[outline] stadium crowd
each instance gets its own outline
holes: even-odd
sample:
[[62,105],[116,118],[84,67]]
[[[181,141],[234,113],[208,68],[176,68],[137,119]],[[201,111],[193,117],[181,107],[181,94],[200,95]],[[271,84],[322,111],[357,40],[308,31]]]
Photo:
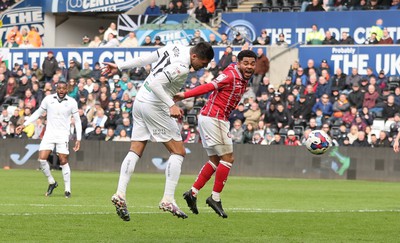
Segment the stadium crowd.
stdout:
[[[271,144],[302,145],[310,131],[317,129],[325,129],[332,137],[336,146],[390,146],[400,126],[400,79],[396,77],[387,77],[382,69],[378,74],[368,67],[366,76],[359,75],[357,68],[353,68],[351,73],[344,73],[341,69],[331,70],[326,60],[308,60],[306,65],[302,66],[299,61],[295,61],[288,71],[287,78],[279,85],[272,85],[269,78],[269,60],[258,45],[270,45],[271,41],[266,30],[262,30],[259,37],[252,43],[258,57],[256,71],[242,101],[229,119],[231,124],[231,134],[235,143],[256,144],[267,145]],[[54,92],[58,82],[67,81],[69,88],[69,95],[77,100],[85,139],[92,140],[119,141],[130,141],[132,118],[132,105],[138,90],[150,71],[150,66],[126,70],[112,77],[102,76],[100,64],[96,63],[92,69],[88,63],[81,64],[75,59],[69,60],[68,66],[64,61],[55,59],[53,51],[49,51],[43,63],[32,63],[14,64],[11,71],[3,61],[0,66],[0,126],[2,139],[17,138],[42,138],[46,122],[45,116],[26,128],[21,134],[16,134],[15,129],[37,109],[45,96]],[[187,90],[209,82],[231,63],[236,61],[231,45],[242,45],[246,42],[239,32],[234,39],[228,41],[228,36],[223,33],[221,41],[216,41],[212,33],[207,41],[196,31],[190,43],[194,45],[199,42],[208,41],[213,45],[225,46],[225,52],[218,62],[212,61],[208,69],[190,73],[188,80],[182,89]],[[186,115],[180,122],[182,126],[182,138],[187,143],[199,143],[199,137],[196,126],[197,116],[208,95],[201,97],[184,100],[179,103]],[[83,46],[92,47],[134,47],[138,45],[134,31],[130,33],[120,43],[115,22],[106,29],[100,26],[98,35],[92,40],[87,36],[83,36]],[[32,27],[33,37],[30,42],[29,34],[19,32],[17,25],[7,35],[7,41],[4,46],[11,47],[18,47],[18,42],[31,44],[38,43],[34,47],[42,46],[36,30]],[[324,36],[311,32],[307,37],[308,44],[353,44],[346,32],[339,41],[327,31]],[[381,20],[377,20],[375,31],[376,42],[365,44],[389,44],[380,42],[391,39]],[[156,36],[154,44],[149,36],[143,45],[152,46],[164,46]],[[282,33],[275,44],[287,46]],[[374,121],[384,121],[384,126],[374,126]],[[75,138],[73,122],[71,132],[71,139]]]

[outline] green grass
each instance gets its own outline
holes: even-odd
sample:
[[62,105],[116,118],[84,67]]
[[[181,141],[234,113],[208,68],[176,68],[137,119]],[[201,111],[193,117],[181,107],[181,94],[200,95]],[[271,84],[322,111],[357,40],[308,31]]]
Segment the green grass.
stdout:
[[198,202],[200,215],[191,215],[180,195],[193,183],[194,175],[182,175],[177,191],[177,203],[189,214],[189,218],[184,220],[173,217],[168,213],[162,212],[156,207],[163,193],[164,183],[164,175],[144,174],[134,175],[128,190],[128,205],[131,215],[131,222],[123,222],[117,215],[109,199],[117,187],[118,173],[72,172],[72,198],[66,200],[63,196],[63,182],[59,171],[52,172],[60,185],[49,198],[44,197],[44,193],[47,188],[46,181],[41,172],[32,170],[0,170],[0,242],[73,242],[236,242],[400,242],[400,183],[354,181],[280,179],[260,178],[230,177],[222,197],[225,210],[229,215],[228,219],[221,219],[205,205],[205,200],[211,191],[211,182],[201,191]]

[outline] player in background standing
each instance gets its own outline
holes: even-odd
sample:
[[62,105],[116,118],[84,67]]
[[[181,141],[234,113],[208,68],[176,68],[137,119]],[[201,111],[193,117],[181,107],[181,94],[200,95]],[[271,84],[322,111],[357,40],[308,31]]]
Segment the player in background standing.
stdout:
[[196,71],[207,66],[214,56],[214,52],[210,44],[203,42],[191,47],[187,47],[179,45],[174,45],[163,47],[152,53],[120,64],[105,63],[104,73],[111,75],[115,74],[120,70],[128,69],[136,67],[142,67],[153,63],[153,68],[150,74],[146,79],[142,87],[138,92],[134,103],[133,112],[133,126],[130,150],[123,161],[121,167],[117,191],[112,197],[112,201],[116,209],[118,215],[125,221],[130,221],[130,216],[126,204],[126,190],[136,164],[142,155],[148,140],[152,139],[158,142],[162,142],[171,154],[168,160],[165,173],[166,179],[164,195],[159,205],[160,209],[170,212],[179,218],[187,218],[186,214],[180,210],[176,203],[174,194],[181,172],[181,167],[185,154],[185,150],[178,125],[175,119],[182,116],[182,111],[175,103],[172,98],[182,87],[186,80],[191,67]]
[[201,109],[198,121],[198,125],[201,138],[204,147],[209,157],[209,161],[207,161],[201,170],[191,189],[183,194],[184,198],[187,202],[190,209],[194,214],[198,214],[197,203],[197,196],[199,191],[207,182],[216,171],[215,180],[212,195],[206,199],[206,203],[220,216],[227,219],[227,215],[223,209],[220,198],[220,194],[223,189],[234,160],[233,151],[233,143],[229,133],[230,124],[228,120],[230,113],[237,106],[243,95],[246,89],[247,85],[255,70],[257,56],[252,50],[242,50],[238,55],[238,62],[235,64],[231,64],[217,77],[209,83],[197,87],[189,91],[177,93],[174,97],[176,101],[205,94],[211,91],[213,91],[204,107]]
[[71,117],[72,115],[75,120],[76,132],[77,139],[73,151],[79,151],[82,131],[81,122],[78,110],[77,102],[72,98],[67,95],[68,91],[66,82],[58,82],[56,89],[56,94],[49,95],[44,98],[38,110],[37,110],[25,121],[23,125],[17,127],[16,129],[18,133],[22,131],[24,127],[34,122],[45,113],[47,114],[47,123],[45,132],[39,148],[39,159],[40,167],[44,175],[47,177],[49,185],[45,195],[50,196],[58,185],[51,173],[47,159],[55,147],[60,160],[60,166],[62,170],[65,188],[65,198],[71,198],[71,170],[68,162],[69,148],[69,141]]

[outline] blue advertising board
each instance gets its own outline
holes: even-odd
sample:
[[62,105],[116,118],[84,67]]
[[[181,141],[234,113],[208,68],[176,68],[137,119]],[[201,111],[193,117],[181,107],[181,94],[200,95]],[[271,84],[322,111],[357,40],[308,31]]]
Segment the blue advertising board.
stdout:
[[44,5],[45,12],[61,13],[66,12],[124,12],[129,10],[135,6],[142,2],[142,0],[54,0],[52,1],[45,1]]
[[[53,49],[46,48],[24,49],[20,48],[6,49],[4,48],[0,50],[7,51],[9,56],[2,59],[7,60],[10,69],[14,63],[22,64],[27,61],[31,66],[34,61],[41,64],[46,57],[49,50],[53,51],[57,61],[65,61],[68,66],[68,61],[74,58],[81,63],[88,62],[92,67],[97,62],[101,63],[110,61],[121,62],[144,55],[147,55],[151,52],[156,50],[158,48],[152,47],[142,47],[140,48],[51,48]],[[216,62],[223,55],[225,48],[221,47],[215,47],[214,49]],[[236,54],[241,50],[241,46],[233,48],[233,53]]]
[[336,46],[322,46],[318,47],[312,46],[303,46],[299,48],[299,57],[300,63],[303,67],[307,67],[307,61],[312,58],[315,62],[315,66],[319,66],[323,59],[327,60],[332,72],[334,72],[338,67],[342,68],[343,72],[347,74],[351,73],[352,68],[358,68],[358,72],[362,75],[365,75],[367,67],[371,67],[375,74],[379,74],[380,70],[384,70],[386,75],[393,75],[400,76],[400,46],[377,46],[379,45],[371,46],[364,46],[360,45],[348,46],[334,45]]
[[287,43],[294,44],[299,42],[304,43],[306,34],[311,31],[311,27],[314,23],[319,27],[321,32],[325,33],[329,29],[336,37],[339,41],[343,32],[348,32],[354,39],[356,44],[364,44],[365,40],[369,37],[371,28],[375,24],[377,19],[383,19],[383,27],[387,28],[393,40],[400,39],[400,28],[399,23],[400,11],[336,11],[334,12],[309,12],[251,13],[222,13],[222,19],[229,25],[222,24],[219,30],[220,33],[227,33],[230,39],[234,39],[235,29],[245,35],[250,39],[253,40],[260,35],[262,29],[266,29],[271,39],[272,43],[275,43],[280,33],[284,34]]

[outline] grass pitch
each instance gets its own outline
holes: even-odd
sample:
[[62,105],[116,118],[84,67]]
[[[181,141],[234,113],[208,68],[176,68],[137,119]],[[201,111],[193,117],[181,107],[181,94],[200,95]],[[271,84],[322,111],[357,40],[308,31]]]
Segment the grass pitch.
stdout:
[[60,184],[51,197],[43,197],[47,187],[46,180],[40,171],[30,170],[0,170],[0,242],[169,242],[362,242],[400,242],[400,183],[354,181],[281,179],[230,177],[222,196],[223,205],[228,215],[228,219],[222,219],[207,207],[204,200],[210,195],[212,183],[206,186],[199,195],[198,203],[200,215],[192,215],[180,195],[191,186],[196,175],[183,175],[178,186],[176,198],[179,205],[189,216],[188,220],[179,219],[158,209],[158,203],[163,194],[164,174],[134,174],[128,189],[128,205],[131,215],[131,222],[123,222],[116,214],[110,199],[116,188],[118,179],[118,173],[77,172],[72,169],[72,198],[65,200],[61,172],[53,170],[53,175]]

